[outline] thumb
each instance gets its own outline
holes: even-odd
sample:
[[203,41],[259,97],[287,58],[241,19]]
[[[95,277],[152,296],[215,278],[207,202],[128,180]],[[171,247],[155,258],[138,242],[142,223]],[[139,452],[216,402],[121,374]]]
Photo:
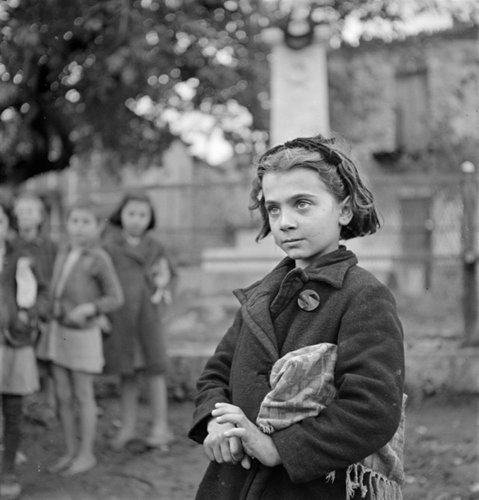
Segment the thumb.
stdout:
[[248,470],[251,469],[251,460],[249,456],[245,454],[241,461],[241,465],[244,469]]

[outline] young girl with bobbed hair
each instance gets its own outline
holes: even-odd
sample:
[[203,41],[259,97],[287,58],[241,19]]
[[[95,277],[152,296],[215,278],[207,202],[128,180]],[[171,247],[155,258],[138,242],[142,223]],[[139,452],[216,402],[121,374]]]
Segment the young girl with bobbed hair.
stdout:
[[370,273],[358,266],[356,255],[339,242],[374,233],[380,226],[372,194],[363,182],[353,161],[330,140],[318,136],[295,139],[270,149],[259,158],[253,183],[251,208],[260,210],[262,225],[258,239],[270,234],[287,256],[263,279],[246,288],[234,292],[240,303],[239,312],[198,379],[198,393],[190,437],[202,445],[211,462],[199,487],[196,499],[234,500],[239,499],[256,500],[341,499],[400,500],[402,475],[404,355],[403,334],[394,299],[389,290]]
[[165,306],[171,299],[172,288],[175,280],[175,271],[163,247],[149,232],[155,227],[155,214],[151,199],[141,191],[132,191],[125,195],[109,219],[111,226],[104,239],[104,247],[111,257],[119,277],[125,296],[124,306],[111,315],[112,328],[104,343],[106,362],[105,372],[120,375],[120,400],[122,424],[111,444],[114,449],[121,449],[136,436],[137,416],[141,373],[145,375],[148,383],[151,418],[151,428],[144,440],[147,446],[166,448],[173,437],[169,429],[168,416],[166,374],[168,362],[162,322],[162,315]]

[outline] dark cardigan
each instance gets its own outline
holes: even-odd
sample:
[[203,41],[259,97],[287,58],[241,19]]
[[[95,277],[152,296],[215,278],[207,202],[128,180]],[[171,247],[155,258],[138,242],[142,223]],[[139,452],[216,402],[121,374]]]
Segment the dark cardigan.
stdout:
[[[324,342],[338,344],[338,354],[335,373],[335,383],[338,393],[336,399],[316,417],[310,417],[272,435],[283,464],[270,469],[256,461],[249,472],[236,465],[210,463],[196,498],[222,500],[246,499],[250,500],[345,499],[345,469],[382,447],[391,439],[399,424],[404,382],[404,357],[403,334],[393,298],[389,290],[368,272],[357,266],[356,255],[342,247],[336,251],[320,258],[306,270],[294,268],[294,262],[287,257],[265,278],[246,289],[234,292],[242,304],[233,324],[220,343],[199,379],[194,421],[189,436],[200,444],[207,435],[206,426],[216,402],[229,402],[240,407],[251,421],[255,422],[261,401],[269,390],[269,372],[274,362],[286,353],[304,346]],[[316,291],[320,298],[319,307],[309,312],[298,307],[298,293],[307,289]],[[326,480],[326,474],[336,470],[336,479],[333,483]],[[278,347],[278,338],[284,338],[282,348]]]

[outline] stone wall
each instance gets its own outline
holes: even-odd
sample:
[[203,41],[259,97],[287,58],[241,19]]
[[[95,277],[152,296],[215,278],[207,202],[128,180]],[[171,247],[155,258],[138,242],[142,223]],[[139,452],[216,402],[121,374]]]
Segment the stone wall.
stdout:
[[425,35],[395,43],[366,42],[357,47],[346,47],[330,51],[328,59],[331,129],[352,142],[362,161],[372,169],[371,153],[382,151],[394,151],[396,147],[397,117],[396,113],[397,89],[396,75],[409,72],[423,71],[427,74],[428,116],[429,137],[431,141],[440,140],[453,143],[468,139],[476,141],[479,128],[479,28],[470,28],[441,34]]

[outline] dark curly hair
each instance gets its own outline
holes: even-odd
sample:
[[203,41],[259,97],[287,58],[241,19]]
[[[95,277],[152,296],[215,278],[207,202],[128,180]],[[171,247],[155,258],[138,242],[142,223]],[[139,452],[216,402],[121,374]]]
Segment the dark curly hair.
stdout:
[[353,161],[335,146],[335,139],[330,139],[318,135],[313,137],[297,138],[267,150],[259,159],[256,164],[256,173],[250,195],[251,201],[249,210],[259,210],[262,220],[262,226],[256,240],[261,240],[269,234],[271,229],[262,191],[262,182],[264,174],[268,172],[280,172],[299,167],[308,168],[316,171],[333,196],[340,202],[349,196],[353,216],[350,222],[341,228],[340,238],[344,240],[375,233],[380,226],[380,222],[374,204],[373,196],[370,190],[365,186]]

